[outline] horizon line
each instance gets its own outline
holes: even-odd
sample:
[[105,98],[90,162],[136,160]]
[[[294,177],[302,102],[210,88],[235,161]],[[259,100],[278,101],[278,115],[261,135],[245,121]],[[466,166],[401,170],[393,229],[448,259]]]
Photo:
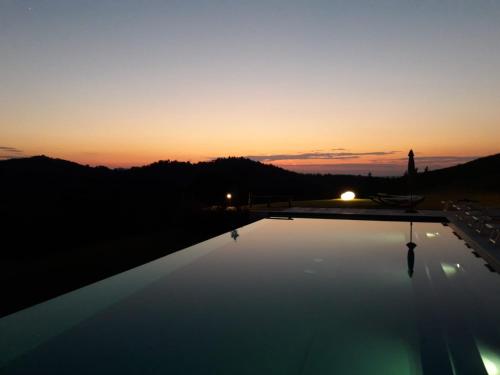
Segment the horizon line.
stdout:
[[[327,175],[349,175],[356,176],[371,175],[377,177],[392,177],[404,175],[405,158],[396,159],[393,163],[385,161],[366,163],[335,163],[319,164],[315,163],[307,164],[284,164],[255,160],[247,156],[221,156],[199,161],[172,159],[159,159],[148,163],[140,164],[118,165],[95,163],[88,163],[57,157],[49,156],[45,154],[37,155],[0,157],[0,162],[5,161],[25,159],[39,158],[43,157],[48,159],[59,160],[76,164],[86,167],[95,168],[105,168],[111,170],[127,170],[135,168],[142,168],[150,166],[154,164],[163,162],[193,164],[194,165],[213,162],[217,160],[232,159],[243,159],[262,164],[276,167],[285,170],[300,174],[308,175],[312,174]],[[443,169],[459,165],[482,158],[491,156],[500,155],[500,153],[495,153],[490,155],[461,157],[445,156],[415,156],[415,161],[436,160],[452,160],[456,158],[457,162],[449,165],[441,166],[429,170],[436,170]],[[383,174],[381,169],[391,168],[392,172]],[[329,170],[331,168],[339,169],[337,171]],[[307,170],[313,168],[317,170]]]

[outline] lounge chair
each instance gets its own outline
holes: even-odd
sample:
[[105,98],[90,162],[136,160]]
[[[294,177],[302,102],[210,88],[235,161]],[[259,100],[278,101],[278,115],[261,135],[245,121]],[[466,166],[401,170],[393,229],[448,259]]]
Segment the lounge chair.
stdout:
[[497,246],[500,245],[500,226],[496,225],[492,231],[491,232],[489,239],[490,242]]
[[413,196],[407,195],[394,195],[382,193],[377,193],[376,195],[371,197],[371,200],[379,204],[394,207],[407,207],[411,205],[415,206],[420,203],[424,200],[424,196],[414,195]]

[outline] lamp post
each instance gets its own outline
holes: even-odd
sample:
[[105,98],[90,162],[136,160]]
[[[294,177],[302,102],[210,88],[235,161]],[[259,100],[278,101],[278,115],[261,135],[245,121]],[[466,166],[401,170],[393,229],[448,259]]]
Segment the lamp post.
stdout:
[[228,207],[231,206],[232,195],[231,193],[227,193],[226,196],[227,201],[228,203]]

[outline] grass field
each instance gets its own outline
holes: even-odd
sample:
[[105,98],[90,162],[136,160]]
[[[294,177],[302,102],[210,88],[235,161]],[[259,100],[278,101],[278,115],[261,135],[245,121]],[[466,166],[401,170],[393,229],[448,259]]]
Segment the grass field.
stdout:
[[[418,205],[417,209],[424,209],[441,210],[443,207],[442,201],[449,200],[461,200],[465,199],[473,201],[485,207],[491,207],[500,208],[500,193],[485,192],[469,192],[447,191],[428,193],[424,194],[425,200]],[[313,200],[297,201],[292,201],[292,207],[299,207],[322,208],[387,208],[387,206],[383,206],[374,202],[370,199],[366,198],[357,198],[351,201],[343,201],[337,197],[330,199]],[[284,209],[288,208],[288,202],[273,202],[270,209]],[[252,207],[252,210],[268,210],[267,204],[257,204]]]

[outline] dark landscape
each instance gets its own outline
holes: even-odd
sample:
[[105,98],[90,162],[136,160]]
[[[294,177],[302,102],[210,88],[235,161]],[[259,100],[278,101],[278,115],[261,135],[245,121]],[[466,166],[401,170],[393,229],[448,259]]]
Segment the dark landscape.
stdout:
[[[344,190],[354,190],[359,197],[367,198],[376,193],[408,194],[407,177],[383,177],[340,175],[301,174],[242,158],[227,158],[193,164],[174,161],[162,161],[145,166],[126,169],[111,169],[104,167],[90,167],[68,161],[41,156],[0,161],[0,217],[2,230],[1,275],[1,292],[4,297],[0,312],[3,315],[96,281],[246,224],[258,218],[248,208],[248,196],[252,194],[256,205],[267,205],[268,197],[274,202],[284,201],[288,196],[295,201],[312,200],[330,200],[339,196]],[[454,199],[484,200],[490,204],[500,204],[500,153],[453,167],[418,173],[414,193],[426,195],[426,208],[441,209],[440,201],[436,197]],[[226,197],[228,191],[233,195],[230,203]]]

